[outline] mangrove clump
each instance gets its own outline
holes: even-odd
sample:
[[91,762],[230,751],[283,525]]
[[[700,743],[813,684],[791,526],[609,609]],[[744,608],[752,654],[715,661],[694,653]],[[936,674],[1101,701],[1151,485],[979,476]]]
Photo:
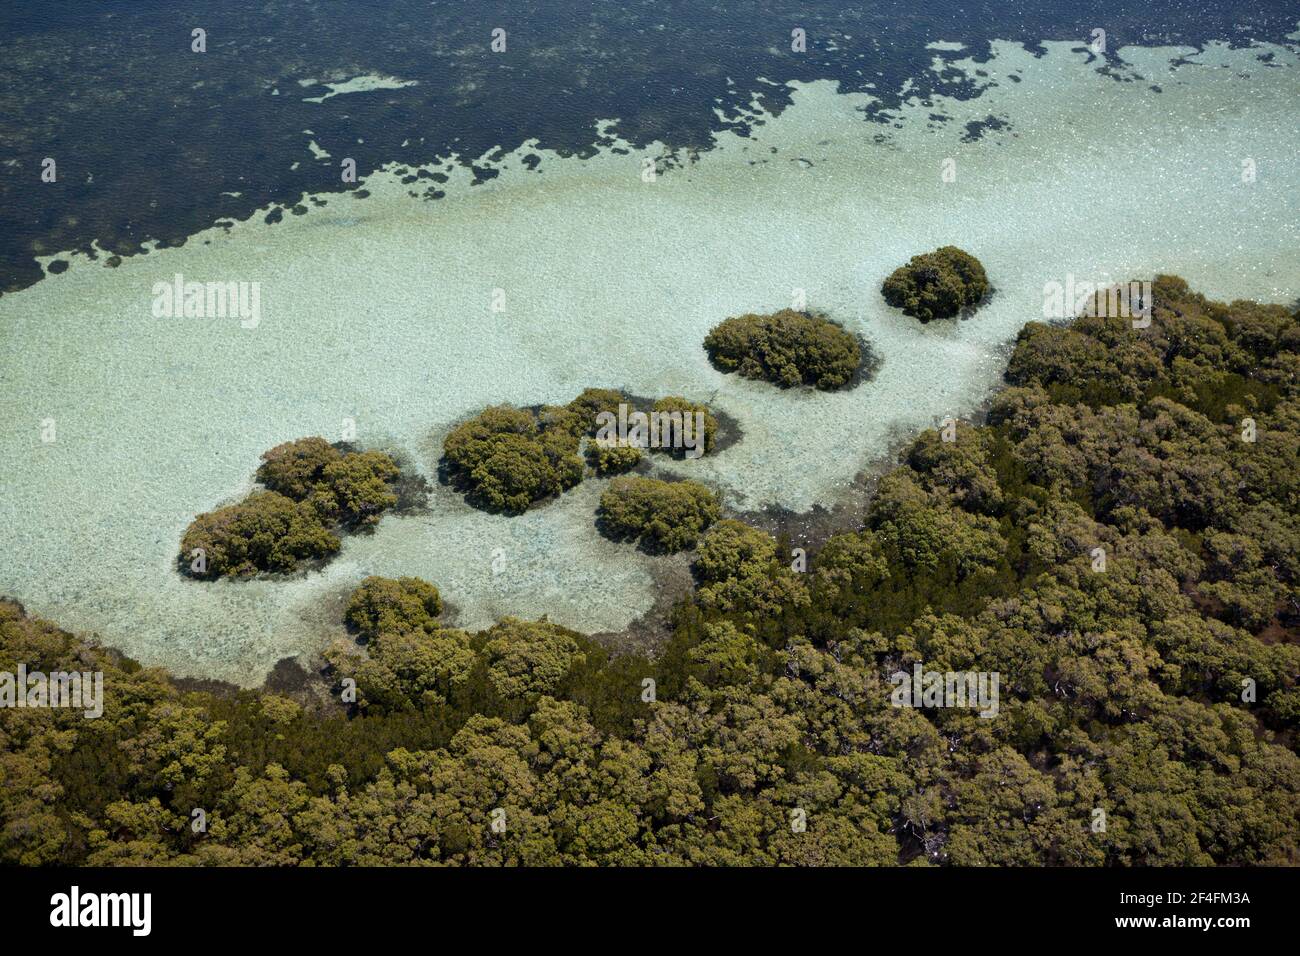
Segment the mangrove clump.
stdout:
[[700,483],[688,480],[672,482],[637,476],[616,478],[601,497],[599,518],[603,530],[612,536],[623,539],[639,539],[643,548],[654,553],[673,553],[694,547],[699,537],[720,515],[720,503],[717,494]]
[[806,385],[825,390],[838,389],[850,383],[861,365],[863,356],[858,340],[838,324],[822,317],[787,309],[768,315],[749,314],[726,319],[711,330],[703,342],[712,363],[722,372],[737,372],[747,378],[764,380],[784,388]]
[[884,282],[882,293],[887,303],[924,322],[939,318],[951,318],[981,302],[989,292],[990,286],[983,266],[975,257],[954,246],[944,246],[932,252],[912,257],[907,264],[896,269]]
[[393,487],[401,471],[389,455],[375,451],[347,451],[318,437],[309,437],[280,444],[263,454],[256,476],[267,490],[253,493],[242,501],[196,517],[182,537],[179,565],[185,573],[198,578],[251,575],[260,572],[287,572],[295,570],[300,561],[326,558],[337,551],[341,543],[332,529],[340,526],[350,528],[375,524],[383,512],[399,503]]
[[706,407],[677,396],[663,397],[652,404],[612,389],[587,389],[567,405],[522,408],[506,405],[493,406],[453,428],[444,441],[444,464],[447,477],[476,507],[515,515],[582,482],[585,464],[601,477],[627,472],[641,463],[643,451],[660,451],[678,457],[697,458],[713,447],[720,425]]

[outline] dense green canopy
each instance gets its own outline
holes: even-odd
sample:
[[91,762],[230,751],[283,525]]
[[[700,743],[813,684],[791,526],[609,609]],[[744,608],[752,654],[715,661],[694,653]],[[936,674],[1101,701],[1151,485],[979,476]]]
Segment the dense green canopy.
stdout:
[[[527,409],[504,405],[490,407],[453,428],[443,442],[444,456],[448,473],[470,502],[486,510],[517,514],[580,483],[584,476],[584,459],[593,472],[602,477],[626,472],[641,462],[643,450],[658,451],[678,457],[699,457],[685,446],[702,444],[701,454],[713,449],[719,424],[707,407],[676,395],[659,398],[650,407],[617,390],[588,388],[566,405]],[[606,436],[606,432],[617,431],[617,423],[638,415],[645,417],[645,433],[638,442],[625,435]],[[663,423],[651,436],[650,422]],[[703,422],[702,438],[695,423]]]
[[725,373],[735,371],[747,378],[766,380],[782,387],[807,385],[826,390],[841,388],[852,380],[862,362],[862,351],[856,338],[836,323],[821,317],[788,309],[768,315],[748,314],[727,319],[715,326],[704,339],[704,347],[714,365]]
[[975,257],[954,246],[944,246],[932,252],[913,256],[907,264],[896,269],[884,282],[882,293],[887,303],[924,322],[937,318],[950,318],[980,303],[989,292],[990,286],[983,266]]
[[568,489],[582,481],[583,463],[578,454],[580,434],[569,417],[546,419],[538,412],[501,405],[489,408],[453,429],[444,440],[444,455],[451,471],[468,486],[470,499],[486,509],[521,513],[534,503]]
[[198,515],[182,537],[180,561],[193,577],[247,576],[264,571],[285,572],[294,570],[299,561],[326,557],[339,549],[340,541],[323,523],[314,508],[308,502],[297,502],[274,491],[255,492],[239,503]]
[[[883,479],[859,529],[834,535],[800,563],[787,543],[741,521],[719,520],[702,535],[694,563],[696,588],[672,614],[672,636],[653,658],[620,653],[550,622],[507,619],[476,634],[443,624],[436,589],[414,579],[367,579],[348,604],[354,633],[330,653],[336,706],[321,711],[264,691],[225,696],[188,690],[0,601],[0,668],[99,669],[105,673],[105,714],[93,721],[70,709],[0,709],[0,862],[31,864],[259,864],[1132,865],[1296,863],[1300,842],[1300,646],[1300,320],[1284,307],[1206,302],[1175,278],[1157,279],[1151,328],[1106,318],[1025,329],[986,425],[923,432]],[[971,708],[894,706],[890,676],[916,667],[1000,675],[999,710],[990,720]]]
[[646,549],[655,552],[672,553],[694,547],[700,533],[716,520],[720,513],[720,504],[717,494],[700,483],[692,481],[672,482],[636,476],[615,479],[601,496],[599,521],[605,531],[617,538],[639,539]]
[[254,493],[238,503],[197,516],[183,535],[178,563],[185,574],[201,578],[293,571],[300,561],[325,558],[339,550],[340,542],[332,529],[341,525],[348,528],[377,523],[383,511],[396,505],[399,497],[391,488],[401,472],[391,457],[378,451],[345,452],[316,436],[280,444],[264,454],[256,476],[268,490]]

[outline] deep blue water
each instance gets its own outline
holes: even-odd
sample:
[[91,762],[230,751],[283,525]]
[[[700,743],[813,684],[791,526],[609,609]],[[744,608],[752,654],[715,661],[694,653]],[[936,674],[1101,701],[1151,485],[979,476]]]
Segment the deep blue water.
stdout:
[[[30,285],[44,274],[34,255],[98,246],[120,256],[136,253],[147,239],[171,246],[221,219],[243,219],[270,202],[293,203],[303,193],[343,192],[339,158],[355,158],[360,176],[390,161],[419,165],[457,151],[466,162],[535,138],[546,148],[579,153],[592,147],[596,120],[618,117],[620,135],[640,145],[657,139],[683,152],[707,146],[720,124],[715,107],[731,114],[757,94],[776,111],[786,102],[785,81],[829,78],[880,96],[880,107],[863,120],[888,123],[906,80],[924,98],[936,76],[926,70],[934,57],[982,56],[992,38],[1019,41],[1031,47],[1053,40],[1087,41],[1095,27],[1105,29],[1111,54],[1125,44],[1281,41],[1300,17],[1295,0],[1232,6],[1167,2],[1119,3],[1100,0],[1057,2],[841,2],[630,0],[626,2],[375,0],[220,0],[85,0],[59,3],[11,3],[0,6],[0,294]],[[378,73],[418,82],[413,86],[303,102],[326,91],[299,81],[343,78]],[[413,194],[437,201],[437,179],[413,179]],[[943,88],[948,95],[977,95],[979,76]],[[925,49],[934,40],[963,41],[969,49],[959,54]],[[58,182],[40,182],[41,160],[57,160]],[[506,30],[506,52],[494,54],[489,46],[493,28]],[[791,30],[806,30],[807,53],[791,52]],[[191,30],[207,32],[207,52],[191,52]],[[305,147],[310,137],[332,156],[315,161]]]

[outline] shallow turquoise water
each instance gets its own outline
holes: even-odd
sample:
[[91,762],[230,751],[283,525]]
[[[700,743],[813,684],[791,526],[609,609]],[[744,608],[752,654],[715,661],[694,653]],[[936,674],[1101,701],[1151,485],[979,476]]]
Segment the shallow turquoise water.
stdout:
[[[436,484],[427,515],[385,519],[374,536],[352,539],[324,571],[284,581],[195,583],[172,570],[178,538],[193,515],[244,494],[261,450],[306,433],[338,438],[345,419],[355,420],[360,442],[397,450],[430,475],[448,424],[490,402],[564,402],[588,384],[705,399],[742,422],[745,439],[722,455],[670,467],[717,485],[733,509],[775,504],[798,510],[835,502],[861,469],[916,429],[972,411],[998,383],[1008,345],[1024,322],[1040,316],[1044,283],[1075,277],[1109,280],[1176,271],[1211,296],[1292,302],[1300,295],[1300,75],[1294,54],[1278,49],[1270,67],[1252,50],[1125,50],[1126,77],[1100,76],[1070,44],[1051,44],[1042,58],[1006,44],[982,70],[1004,81],[975,100],[910,104],[896,129],[862,121],[871,99],[820,82],[796,87],[790,108],[761,122],[749,139],[726,133],[698,161],[644,180],[643,167],[660,153],[612,142],[590,160],[545,155],[537,173],[509,154],[495,179],[471,188],[467,172],[454,173],[443,202],[413,202],[397,174],[372,177],[369,200],[333,199],[330,207],[268,227],[261,218],[108,268],[76,258],[70,271],[0,300],[7,363],[0,384],[6,486],[0,504],[0,589],[42,614],[180,673],[256,684],[280,657],[313,652],[337,633],[337,600],[366,573],[417,574],[437,583],[469,627],[503,614],[540,615],[588,631],[618,630],[652,605],[654,559],[599,538],[592,523],[599,481],[518,519],[482,515]],[[885,362],[875,380],[847,394],[783,392],[715,372],[698,345],[709,327],[727,315],[787,307],[795,294],[872,341]],[[885,274],[909,255],[953,242],[981,257],[998,291],[971,321],[922,326],[886,307],[877,292]],[[263,318],[254,330],[229,320],[153,319],[150,289],[180,271],[189,279],[259,281]],[[968,142],[965,124],[1001,116],[1011,125]],[[1241,181],[1242,160],[1255,162],[1255,182]],[[955,159],[956,181],[940,177],[946,159]],[[56,441],[41,442],[45,421],[56,423]]]

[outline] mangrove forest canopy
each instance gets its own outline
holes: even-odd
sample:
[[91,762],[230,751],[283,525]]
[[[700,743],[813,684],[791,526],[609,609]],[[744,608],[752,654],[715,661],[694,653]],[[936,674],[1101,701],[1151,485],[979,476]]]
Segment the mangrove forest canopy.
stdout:
[[[1104,317],[1025,326],[985,422],[922,431],[883,478],[859,523],[806,553],[737,518],[714,515],[705,494],[620,479],[606,511],[669,545],[695,538],[694,587],[669,615],[670,636],[653,654],[611,652],[604,643],[544,620],[505,619],[476,632],[442,622],[445,613],[435,582],[368,577],[341,612],[351,632],[327,655],[331,703],[264,690],[221,694],[175,681],[0,600],[0,668],[103,670],[102,717],[56,708],[0,709],[0,862],[19,865],[1294,865],[1300,843],[1300,319],[1293,307],[1208,301],[1179,278],[1157,276],[1150,326]],[[526,505],[545,481],[562,488],[579,470],[572,411],[495,410],[448,442],[466,468],[485,468],[485,484]],[[1001,689],[995,716],[960,707],[898,706],[888,675],[916,670],[997,673]],[[335,458],[316,445],[296,447],[267,459],[263,481],[285,505],[318,513],[314,501]],[[498,455],[538,463],[538,483],[490,483]],[[338,514],[374,514],[333,490]]]

